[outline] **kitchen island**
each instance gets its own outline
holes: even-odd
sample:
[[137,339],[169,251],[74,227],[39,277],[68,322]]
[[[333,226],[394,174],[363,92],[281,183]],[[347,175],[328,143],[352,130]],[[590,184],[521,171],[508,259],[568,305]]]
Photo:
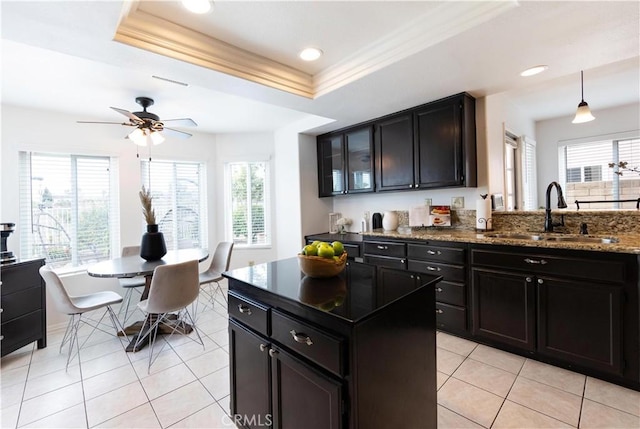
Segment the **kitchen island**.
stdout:
[[343,274],[327,279],[307,278],[299,269],[297,257],[230,271],[223,275],[229,279],[229,312],[231,391],[231,414],[239,427],[312,428],[330,429],[339,428],[436,427],[435,285],[441,277],[425,274],[415,274],[415,287],[391,298],[377,291],[375,269],[364,269],[368,264],[349,264]]

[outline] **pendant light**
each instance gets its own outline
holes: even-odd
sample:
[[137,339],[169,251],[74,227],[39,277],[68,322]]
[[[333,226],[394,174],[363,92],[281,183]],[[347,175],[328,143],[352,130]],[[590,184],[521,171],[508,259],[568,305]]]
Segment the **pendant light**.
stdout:
[[588,105],[584,100],[584,91],[583,76],[583,72],[581,69],[581,101],[578,106],[575,118],[571,122],[575,124],[588,122],[594,120],[595,118],[591,113],[590,109]]

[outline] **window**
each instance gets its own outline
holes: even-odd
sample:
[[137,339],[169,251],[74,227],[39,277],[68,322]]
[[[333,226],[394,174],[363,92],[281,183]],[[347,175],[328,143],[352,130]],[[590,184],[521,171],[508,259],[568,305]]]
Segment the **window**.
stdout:
[[269,246],[271,242],[269,215],[269,177],[268,164],[264,162],[230,162],[225,165],[225,189],[227,205],[227,235],[236,245],[245,246]]
[[196,162],[179,162],[158,160],[150,161],[143,160],[141,164],[141,174],[145,188],[150,189],[153,200],[153,205],[159,229],[163,233],[167,249],[174,250],[185,248],[207,248],[206,208],[204,170],[204,164]]
[[45,257],[47,263],[57,268],[72,268],[108,259],[118,244],[119,220],[117,185],[117,164],[114,158],[103,157],[20,152],[20,218],[22,226],[20,254],[22,258]]
[[[622,171],[622,175],[615,174],[616,170],[609,167],[609,163],[616,164],[620,161],[626,161],[630,167],[635,166],[640,166],[640,138],[619,140],[607,140],[564,144],[559,147],[559,155],[561,172],[565,171],[566,175],[560,175],[564,180],[565,193],[567,201],[581,201],[580,208],[603,209],[607,208],[612,209],[635,208],[635,202],[614,202],[614,200],[635,200],[640,197],[640,174]],[[603,201],[598,203],[588,203],[588,201]]]

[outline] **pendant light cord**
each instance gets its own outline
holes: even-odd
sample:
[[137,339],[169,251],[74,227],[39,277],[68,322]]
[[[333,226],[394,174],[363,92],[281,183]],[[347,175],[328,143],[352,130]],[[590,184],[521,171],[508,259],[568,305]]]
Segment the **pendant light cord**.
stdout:
[[581,101],[584,102],[584,93],[583,76],[583,70],[581,70]]

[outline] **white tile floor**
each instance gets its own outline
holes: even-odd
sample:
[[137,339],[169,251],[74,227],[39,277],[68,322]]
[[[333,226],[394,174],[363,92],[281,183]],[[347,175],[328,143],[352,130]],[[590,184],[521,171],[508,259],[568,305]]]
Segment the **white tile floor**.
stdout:
[[[118,340],[105,334],[95,335],[76,361],[65,371],[65,357],[57,353],[63,332],[49,332],[47,349],[39,350],[31,345],[2,358],[0,409],[2,428],[30,427],[37,428],[178,428],[217,428],[232,427],[228,419],[229,392],[227,316],[222,306],[200,312],[198,323],[206,348],[179,336],[172,339],[147,374],[147,349],[134,354],[124,352]],[[438,333],[438,428],[560,428],[569,427],[592,428],[640,428],[640,393],[608,383],[511,354],[443,333]]]

